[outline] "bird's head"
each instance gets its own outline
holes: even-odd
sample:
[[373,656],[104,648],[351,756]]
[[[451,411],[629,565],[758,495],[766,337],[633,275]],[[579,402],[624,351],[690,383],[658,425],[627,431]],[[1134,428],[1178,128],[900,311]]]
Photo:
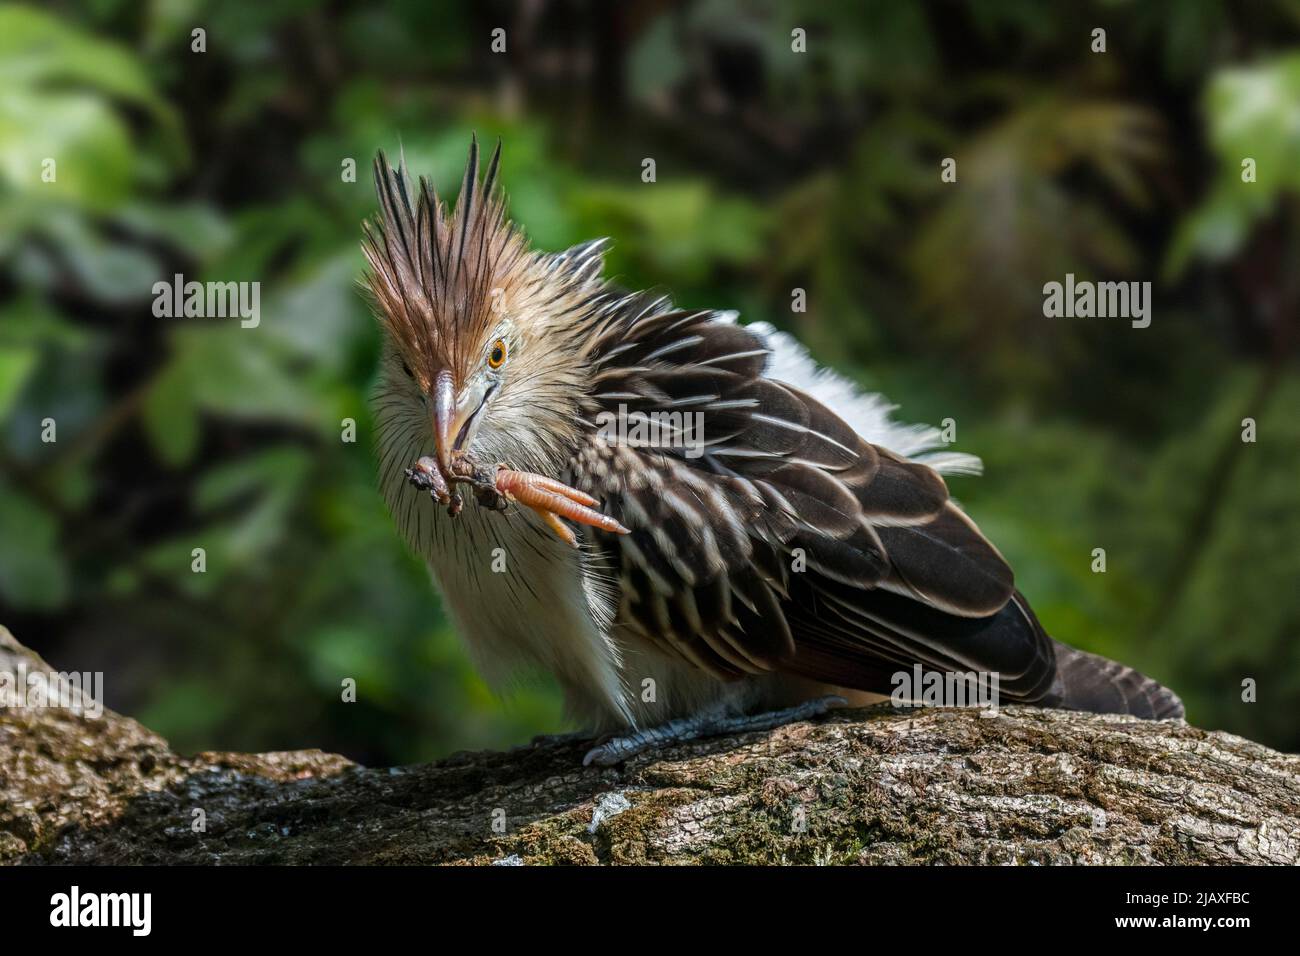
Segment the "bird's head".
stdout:
[[380,152],[374,167],[381,212],[365,226],[364,250],[370,267],[365,281],[377,304],[385,339],[380,402],[397,402],[407,420],[404,428],[428,428],[444,475],[456,451],[472,451],[478,460],[538,469],[555,463],[576,431],[574,417],[585,386],[584,334],[599,287],[599,262],[578,269],[564,257],[531,252],[521,232],[506,218],[497,185],[500,145],[494,150],[480,184],[478,146],[473,142],[456,208],[448,214],[423,176],[413,193],[403,163],[394,170]]

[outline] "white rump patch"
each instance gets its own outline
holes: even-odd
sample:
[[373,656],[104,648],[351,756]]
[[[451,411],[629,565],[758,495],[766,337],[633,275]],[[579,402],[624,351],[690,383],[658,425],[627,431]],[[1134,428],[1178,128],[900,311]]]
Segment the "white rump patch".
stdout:
[[[836,413],[864,439],[948,475],[978,475],[982,473],[982,463],[978,456],[964,453],[937,450],[944,448],[940,430],[932,426],[900,423],[891,418],[897,407],[880,394],[862,392],[853,382],[831,370],[817,365],[808,352],[796,339],[765,322],[746,324],[746,329],[762,338],[772,351],[765,374],[771,379],[789,384],[807,393]],[[736,322],[737,313],[719,313],[720,321]]]

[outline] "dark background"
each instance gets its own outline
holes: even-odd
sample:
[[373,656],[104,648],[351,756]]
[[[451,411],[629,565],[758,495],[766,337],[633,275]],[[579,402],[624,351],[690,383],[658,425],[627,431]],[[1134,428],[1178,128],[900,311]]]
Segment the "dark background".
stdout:
[[[563,726],[554,689],[539,677],[498,700],[473,673],[419,564],[405,553],[377,493],[367,406],[380,337],[359,290],[359,224],[375,207],[368,167],[376,148],[404,149],[408,165],[454,196],[470,134],[504,141],[503,176],[513,215],[545,250],[610,235],[609,272],[630,286],[661,286],[683,306],[731,308],[795,332],[820,360],[891,396],[905,421],[957,421],[957,448],[984,456],[986,477],[952,479],[953,491],[1009,559],[1044,624],[1057,638],[1135,664],[1183,694],[1191,722],[1300,750],[1300,381],[1295,362],[1300,286],[1300,2],[906,2],[366,3],[100,1],[0,7],[0,621],[59,668],[105,671],[107,703],[164,733],[182,750],[323,747],[372,763],[421,761],[457,748],[507,745]],[[1153,322],[1044,318],[1042,286],[1065,277],[1154,282]],[[197,280],[260,281],[262,321],[154,318],[151,287],[178,272]],[[942,158],[957,158],[958,183],[940,182]],[[358,680],[358,703],[339,702],[343,678]],[[193,547],[207,549],[207,573],[190,572]],[[343,418],[357,419],[358,442],[339,441]],[[658,182],[641,182],[642,158],[656,158]],[[807,53],[791,52],[792,28],[807,30]],[[1257,160],[1258,181],[1241,182],[1242,158]],[[1107,30],[1107,53],[1091,52],[1093,28]],[[507,30],[507,52],[491,52],[493,28]],[[793,288],[807,290],[807,312],[791,312]],[[1244,417],[1256,419],[1258,442],[1241,441]],[[193,28],[206,29],[206,53],[191,52]],[[57,421],[57,442],[40,441],[45,417]],[[1246,678],[1258,682],[1258,703],[1241,701]],[[57,160],[57,181],[41,181],[43,159]],[[1107,550],[1107,573],[1090,570],[1097,547]]]

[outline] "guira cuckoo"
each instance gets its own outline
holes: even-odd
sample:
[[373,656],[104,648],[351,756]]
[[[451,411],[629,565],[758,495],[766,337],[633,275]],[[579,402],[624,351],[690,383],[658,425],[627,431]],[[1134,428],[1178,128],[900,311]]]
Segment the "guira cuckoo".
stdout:
[[[890,694],[899,671],[996,673],[1001,701],[1160,718],[1182,716],[1178,696],[1127,666],[1057,643],[1040,625],[999,552],[950,496],[943,475],[979,473],[978,458],[942,449],[937,429],[896,423],[890,405],[815,363],[795,340],[763,323],[741,325],[733,312],[675,309],[666,297],[622,290],[602,278],[604,239],[552,254],[534,251],[506,214],[498,185],[499,143],[481,180],[475,141],[454,210],[446,209],[423,177],[416,187],[380,153],[374,165],[380,212],[365,228],[366,280],[385,334],[376,404],[382,491],[403,538],[429,566],[451,617],[482,673],[499,683],[519,668],[543,668],[558,680],[572,716],[593,732],[622,733],[588,753],[588,762],[612,763],[664,740],[767,726],[819,712],[835,699]],[[666,423],[649,442],[602,427],[611,420]],[[682,422],[702,423],[701,433],[684,442]]]

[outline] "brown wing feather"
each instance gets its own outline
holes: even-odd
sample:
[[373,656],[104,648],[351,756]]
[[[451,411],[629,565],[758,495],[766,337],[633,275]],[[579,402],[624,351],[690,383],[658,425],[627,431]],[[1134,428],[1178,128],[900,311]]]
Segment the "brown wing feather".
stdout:
[[602,499],[604,510],[633,531],[628,537],[593,535],[623,576],[622,622],[662,647],[721,677],[781,669],[841,685],[886,692],[888,674],[917,662],[935,669],[1000,670],[1005,694],[1031,700],[1043,695],[1055,668],[1051,642],[1014,601],[1014,576],[1002,557],[949,498],[947,487],[937,472],[865,441],[830,410],[796,388],[762,377],[767,355],[759,337],[709,313],[674,312],[645,297],[628,297],[604,324],[593,352],[594,376],[584,417],[594,421],[603,412],[700,412],[704,417],[704,454],[690,458],[682,447],[635,448],[610,443],[590,432],[574,460],[575,485]]

